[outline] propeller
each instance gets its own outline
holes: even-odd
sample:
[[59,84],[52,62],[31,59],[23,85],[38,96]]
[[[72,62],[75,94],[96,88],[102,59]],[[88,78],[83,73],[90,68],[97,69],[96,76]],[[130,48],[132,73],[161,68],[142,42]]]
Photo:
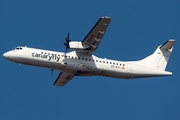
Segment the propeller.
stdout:
[[53,69],[49,69],[51,70],[51,77],[53,74]]
[[69,42],[72,40],[69,39],[70,33],[69,31],[67,36],[65,36],[65,41],[64,45],[66,46],[65,53],[66,55],[68,48],[69,50]]

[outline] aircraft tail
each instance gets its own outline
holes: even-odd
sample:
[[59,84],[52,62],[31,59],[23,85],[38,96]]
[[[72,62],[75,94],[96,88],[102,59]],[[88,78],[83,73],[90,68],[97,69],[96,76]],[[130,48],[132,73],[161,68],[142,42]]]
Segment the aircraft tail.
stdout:
[[176,40],[171,39],[169,40],[162,45],[157,48],[154,53],[147,57],[139,61],[136,61],[139,63],[149,67],[155,68],[159,70],[163,70],[164,71],[168,62],[168,61],[170,57],[170,55],[173,49],[174,43],[175,45]]

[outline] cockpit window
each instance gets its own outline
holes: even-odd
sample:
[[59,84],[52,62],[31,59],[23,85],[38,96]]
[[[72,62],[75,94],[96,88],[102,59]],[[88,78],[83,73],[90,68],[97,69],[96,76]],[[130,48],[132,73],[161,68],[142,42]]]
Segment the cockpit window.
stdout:
[[15,50],[22,50],[24,48],[20,47],[16,47]]

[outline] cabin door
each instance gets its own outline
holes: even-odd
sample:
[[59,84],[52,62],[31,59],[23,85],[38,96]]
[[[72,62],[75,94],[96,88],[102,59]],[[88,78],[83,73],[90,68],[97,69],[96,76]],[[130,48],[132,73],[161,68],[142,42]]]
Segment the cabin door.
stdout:
[[128,72],[130,75],[133,71],[133,68],[132,63],[128,63]]

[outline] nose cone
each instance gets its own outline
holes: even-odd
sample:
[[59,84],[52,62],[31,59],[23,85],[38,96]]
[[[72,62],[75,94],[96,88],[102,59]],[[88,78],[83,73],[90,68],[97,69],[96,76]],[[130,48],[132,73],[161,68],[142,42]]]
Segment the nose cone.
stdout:
[[7,59],[9,57],[9,53],[7,52],[3,54],[3,57]]

